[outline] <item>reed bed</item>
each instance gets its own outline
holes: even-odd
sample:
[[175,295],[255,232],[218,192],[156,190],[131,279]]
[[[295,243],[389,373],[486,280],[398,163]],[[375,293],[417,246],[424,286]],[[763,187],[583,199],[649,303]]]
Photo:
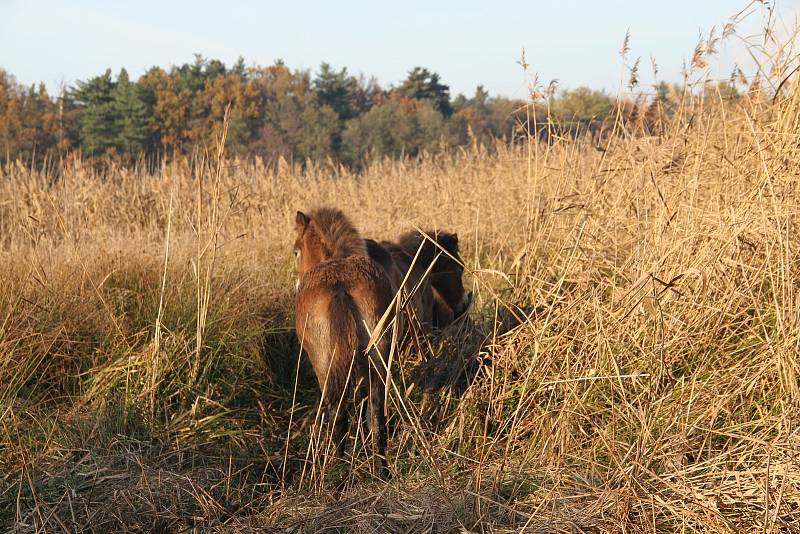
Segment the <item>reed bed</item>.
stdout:
[[[734,102],[690,97],[656,137],[626,125],[599,145],[586,137],[468,150],[412,160],[376,161],[359,174],[329,164],[275,165],[225,159],[217,146],[198,162],[165,165],[154,175],[112,166],[99,172],[78,161],[65,165],[57,180],[17,163],[3,168],[0,182],[0,524],[10,531],[147,531],[168,530],[414,532],[800,532],[800,360],[799,87],[793,77],[775,97],[752,94]],[[350,486],[341,492],[330,489],[324,443],[314,437],[318,390],[294,338],[292,224],[295,210],[324,203],[342,208],[366,237],[391,238],[407,228],[443,228],[458,233],[475,302],[469,319],[431,339],[427,357],[409,347],[401,354],[391,390],[390,451],[394,477],[389,483],[373,479],[359,450],[353,454]]]

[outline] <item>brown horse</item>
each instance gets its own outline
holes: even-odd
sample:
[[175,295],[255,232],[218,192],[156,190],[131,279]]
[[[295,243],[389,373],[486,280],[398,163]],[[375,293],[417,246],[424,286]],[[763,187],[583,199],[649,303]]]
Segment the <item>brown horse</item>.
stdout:
[[[438,230],[424,232],[412,231],[401,235],[398,244],[383,242],[379,244],[366,239],[368,254],[385,268],[393,282],[398,275],[391,272],[399,273],[400,281],[411,270],[406,283],[406,290],[410,292],[414,287],[419,296],[411,299],[414,312],[421,323],[428,324],[438,328],[444,328],[465,313],[471,304],[472,294],[465,291],[463,284],[463,261],[460,257],[457,234]],[[393,283],[396,290],[400,283]]]
[[[384,362],[389,350],[389,335],[373,336],[393,298],[392,287],[382,268],[367,257],[364,240],[341,211],[330,208],[320,208],[309,213],[297,212],[295,249],[299,276],[296,306],[296,332],[310,360],[320,387],[328,421],[332,424],[332,433],[338,456],[343,457],[346,436],[348,432],[350,411],[344,399],[355,398],[357,407],[366,401],[368,408],[367,422],[373,446],[379,458],[379,474],[386,479],[389,475],[385,453],[387,444],[386,422],[384,410],[386,367]],[[370,347],[370,340],[374,337],[378,340]]]
[[441,328],[446,326],[463,315],[468,309],[472,300],[472,294],[465,291],[463,284],[463,261],[459,253],[458,234],[437,230],[423,232],[411,231],[400,236],[399,245],[407,254],[413,256],[418,254],[417,262],[426,270],[430,268],[430,281],[434,298],[433,325]]
[[[392,285],[394,293],[401,292],[401,301],[406,321],[415,321],[421,324],[425,328],[432,325],[434,302],[433,292],[424,267],[419,263],[413,261],[413,257],[408,255],[399,245],[386,241],[379,242],[369,239],[365,239],[368,255],[384,268]],[[406,325],[401,325],[398,337],[402,337],[402,333]]]

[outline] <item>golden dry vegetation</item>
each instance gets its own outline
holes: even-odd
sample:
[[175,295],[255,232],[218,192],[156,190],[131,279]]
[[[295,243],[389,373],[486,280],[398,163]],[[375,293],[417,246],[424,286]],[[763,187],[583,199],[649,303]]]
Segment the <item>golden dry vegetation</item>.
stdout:
[[[794,78],[773,98],[756,94],[725,104],[711,95],[687,98],[660,136],[614,135],[600,149],[586,138],[466,151],[416,160],[375,162],[359,174],[324,166],[264,166],[210,157],[193,165],[164,166],[155,176],[115,167],[99,173],[73,162],[56,181],[16,163],[1,170],[0,187],[0,524],[14,531],[167,530],[418,532],[800,532],[800,350],[800,242],[798,238],[800,86]],[[430,339],[433,356],[426,361],[411,347],[402,352],[393,378],[390,427],[391,482],[375,480],[355,453],[349,488],[337,495],[326,481],[330,466],[311,438],[319,393],[293,335],[292,221],[295,210],[325,203],[343,208],[366,237],[389,238],[413,227],[458,231],[470,285],[477,297],[468,320]],[[422,390],[437,399],[430,411],[422,412]]]

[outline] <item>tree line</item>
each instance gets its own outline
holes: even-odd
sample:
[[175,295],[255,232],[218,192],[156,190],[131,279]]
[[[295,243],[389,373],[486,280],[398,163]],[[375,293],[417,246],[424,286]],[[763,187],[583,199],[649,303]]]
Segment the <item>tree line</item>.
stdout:
[[[469,144],[491,145],[498,138],[510,140],[543,128],[544,122],[532,125],[532,116],[547,117],[548,123],[569,125],[561,131],[573,132],[604,121],[620,104],[604,92],[583,87],[558,93],[530,110],[525,101],[491,95],[479,85],[472,96],[451,96],[450,89],[435,72],[416,66],[399,84],[384,89],[374,78],[352,75],[344,68],[337,70],[324,62],[314,74],[307,70],[292,70],[280,60],[269,66],[246,66],[241,58],[232,66],[197,55],[193,62],[165,69],[155,66],[133,81],[124,68],[115,77],[110,70],[65,88],[59,95],[49,95],[43,83],[24,88],[11,75],[0,68],[0,149],[5,162],[20,160],[38,165],[74,154],[97,160],[157,164],[167,158],[189,156],[216,138],[229,108],[226,153],[237,156],[260,157],[269,162],[282,158],[293,161],[326,160],[351,166],[362,166],[369,158],[432,153]],[[664,83],[648,105],[625,102],[626,115],[652,113],[658,103],[668,103],[672,87]]]

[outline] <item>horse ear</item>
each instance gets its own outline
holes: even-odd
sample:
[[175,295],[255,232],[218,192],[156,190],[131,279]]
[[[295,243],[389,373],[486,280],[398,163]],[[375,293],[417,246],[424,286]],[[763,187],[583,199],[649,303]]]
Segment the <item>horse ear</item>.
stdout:
[[459,245],[458,244],[458,237],[457,233],[453,233],[452,235],[452,239],[455,246]]
[[299,231],[303,231],[308,225],[310,221],[309,217],[301,211],[298,210],[296,214],[296,229]]

